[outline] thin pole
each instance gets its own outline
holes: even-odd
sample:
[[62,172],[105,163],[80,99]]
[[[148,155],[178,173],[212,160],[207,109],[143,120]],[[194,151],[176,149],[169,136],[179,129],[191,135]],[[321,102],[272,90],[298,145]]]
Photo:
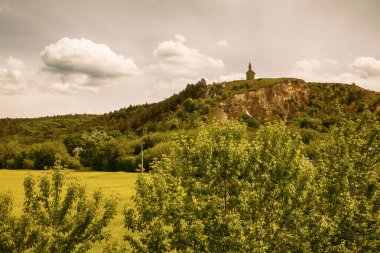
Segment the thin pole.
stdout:
[[143,151],[144,153],[143,144],[145,143],[141,143],[141,155],[142,153],[141,158],[141,165],[142,171],[141,169],[142,173],[144,169],[143,158],[144,160],[144,155]]

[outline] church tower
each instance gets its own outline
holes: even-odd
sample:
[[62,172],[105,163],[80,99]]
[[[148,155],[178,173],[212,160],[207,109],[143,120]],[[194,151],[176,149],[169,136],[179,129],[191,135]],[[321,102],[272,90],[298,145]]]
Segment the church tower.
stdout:
[[251,64],[249,61],[248,71],[246,73],[246,80],[254,80],[255,76],[255,72],[252,70]]

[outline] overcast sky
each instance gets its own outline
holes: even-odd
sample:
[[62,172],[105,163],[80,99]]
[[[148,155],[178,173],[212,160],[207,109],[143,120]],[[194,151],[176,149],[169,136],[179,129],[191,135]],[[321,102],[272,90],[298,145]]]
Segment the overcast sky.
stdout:
[[258,77],[298,77],[309,81],[355,83],[367,89],[380,91],[380,1],[374,0],[175,0],[0,0],[0,117],[32,117],[63,114],[86,113],[104,113],[134,104],[158,101],[184,89],[187,83],[194,83],[203,77],[209,82],[234,80],[244,78],[249,60]]

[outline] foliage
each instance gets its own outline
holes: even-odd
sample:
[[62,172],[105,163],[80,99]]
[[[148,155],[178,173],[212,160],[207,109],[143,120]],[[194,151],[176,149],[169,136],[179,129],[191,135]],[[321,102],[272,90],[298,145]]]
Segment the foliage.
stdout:
[[21,148],[18,142],[12,142],[1,144],[0,145],[0,168],[18,169],[23,167],[23,158],[24,154],[22,154]]
[[117,203],[115,198],[103,199],[102,192],[98,191],[94,192],[91,199],[86,193],[86,188],[73,180],[67,181],[65,174],[61,172],[61,167],[59,160],[55,165],[49,176],[46,175],[37,181],[31,176],[27,176],[24,181],[25,198],[23,211],[20,217],[11,217],[12,203],[9,195],[0,194],[0,210],[1,214],[0,233],[0,252],[22,252],[26,251],[37,252],[84,252],[88,250],[93,243],[104,239],[106,235],[104,229],[115,215]]
[[126,225],[131,231],[141,233],[142,238],[126,237],[135,250],[160,252],[173,251],[184,251],[239,252],[286,249],[294,249],[302,246],[302,225],[297,222],[307,209],[313,191],[310,182],[314,172],[313,167],[300,152],[300,138],[292,136],[283,125],[268,126],[260,129],[253,144],[247,143],[245,127],[235,122],[231,122],[220,126],[202,130],[195,139],[187,138],[179,140],[175,151],[155,164],[152,175],[139,177],[136,186],[135,208],[125,210]]
[[64,145],[60,142],[46,142],[42,143],[31,145],[28,151],[27,157],[32,163],[32,167],[29,169],[41,169],[49,167],[53,167],[55,163],[56,157],[59,156],[64,166],[65,166],[71,169],[75,169],[80,167],[79,161],[75,160],[73,157],[69,156]]
[[12,231],[13,228],[15,223],[13,217],[11,216],[12,204],[12,197],[10,193],[5,193],[1,192],[0,195],[0,252],[11,252],[10,250],[13,246],[14,244],[12,236],[13,236]]
[[[167,116],[170,112],[175,111],[177,106],[181,104],[187,99],[191,98],[193,99],[206,98],[208,90],[207,85],[205,79],[202,79],[195,84],[188,84],[185,89],[178,94],[174,94],[174,95],[162,101],[157,103],[149,104],[138,106],[132,106],[113,112],[108,115],[111,119],[124,119],[123,122],[120,122],[119,129],[124,132],[125,131],[134,131],[141,132],[144,128],[140,127],[150,125],[153,127],[156,125],[148,123],[153,122],[155,123],[160,121],[164,121]],[[157,130],[155,129],[148,129],[151,130]]]
[[70,156],[62,142],[46,142],[33,144],[26,147],[21,146],[18,142],[10,142],[8,143],[0,144],[0,168],[19,169],[42,169],[53,166],[55,161],[56,157],[59,156],[64,166],[72,169],[76,169],[80,167],[80,164],[78,160]]
[[69,115],[46,117],[31,119],[10,119],[8,118],[0,119],[0,140],[8,138],[19,141],[22,144],[27,144],[38,143],[48,141],[54,141],[61,140],[62,136],[68,132],[74,132],[83,127],[88,127],[88,123],[100,117],[99,116],[91,115],[79,115]]
[[380,128],[378,122],[368,119],[363,119],[357,122],[342,118],[338,127],[334,128],[332,132],[320,139],[316,153],[315,162],[319,169],[318,179],[319,205],[317,223],[324,225],[311,227],[313,251],[339,252],[344,250],[348,252],[376,252],[380,247]]
[[373,252],[380,247],[380,204],[379,127],[377,121],[372,118],[360,122],[344,119],[329,133],[320,135],[320,142],[312,160],[306,158],[301,136],[283,124],[268,124],[260,127],[251,141],[248,141],[247,132],[244,126],[235,122],[228,122],[222,125],[202,129],[195,138],[180,138],[172,153],[155,163],[152,173],[138,177],[136,187],[135,206],[125,209],[125,224],[131,233],[126,235],[126,239],[136,252],[146,251],[161,252],[173,251],[178,252],[264,252],[268,251],[283,252],[289,251],[304,252]]

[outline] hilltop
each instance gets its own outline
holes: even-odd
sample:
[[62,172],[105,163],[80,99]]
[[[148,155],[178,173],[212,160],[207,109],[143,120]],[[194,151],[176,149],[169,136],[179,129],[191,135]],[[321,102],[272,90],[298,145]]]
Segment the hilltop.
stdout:
[[188,84],[184,90],[160,102],[126,107],[103,115],[69,115],[28,119],[0,119],[0,168],[31,168],[40,169],[51,164],[58,153],[68,168],[89,167],[100,170],[122,170],[135,171],[138,167],[141,143],[144,143],[146,164],[167,152],[178,134],[190,135],[201,126],[232,119],[245,122],[253,133],[258,126],[267,122],[283,121],[299,130],[305,143],[310,143],[319,134],[326,132],[338,122],[340,117],[355,119],[370,117],[378,122],[380,118],[380,93],[363,89],[355,85],[332,83],[308,83],[301,79],[289,78],[261,78],[252,80],[241,80],[209,84],[203,79],[195,84]]

